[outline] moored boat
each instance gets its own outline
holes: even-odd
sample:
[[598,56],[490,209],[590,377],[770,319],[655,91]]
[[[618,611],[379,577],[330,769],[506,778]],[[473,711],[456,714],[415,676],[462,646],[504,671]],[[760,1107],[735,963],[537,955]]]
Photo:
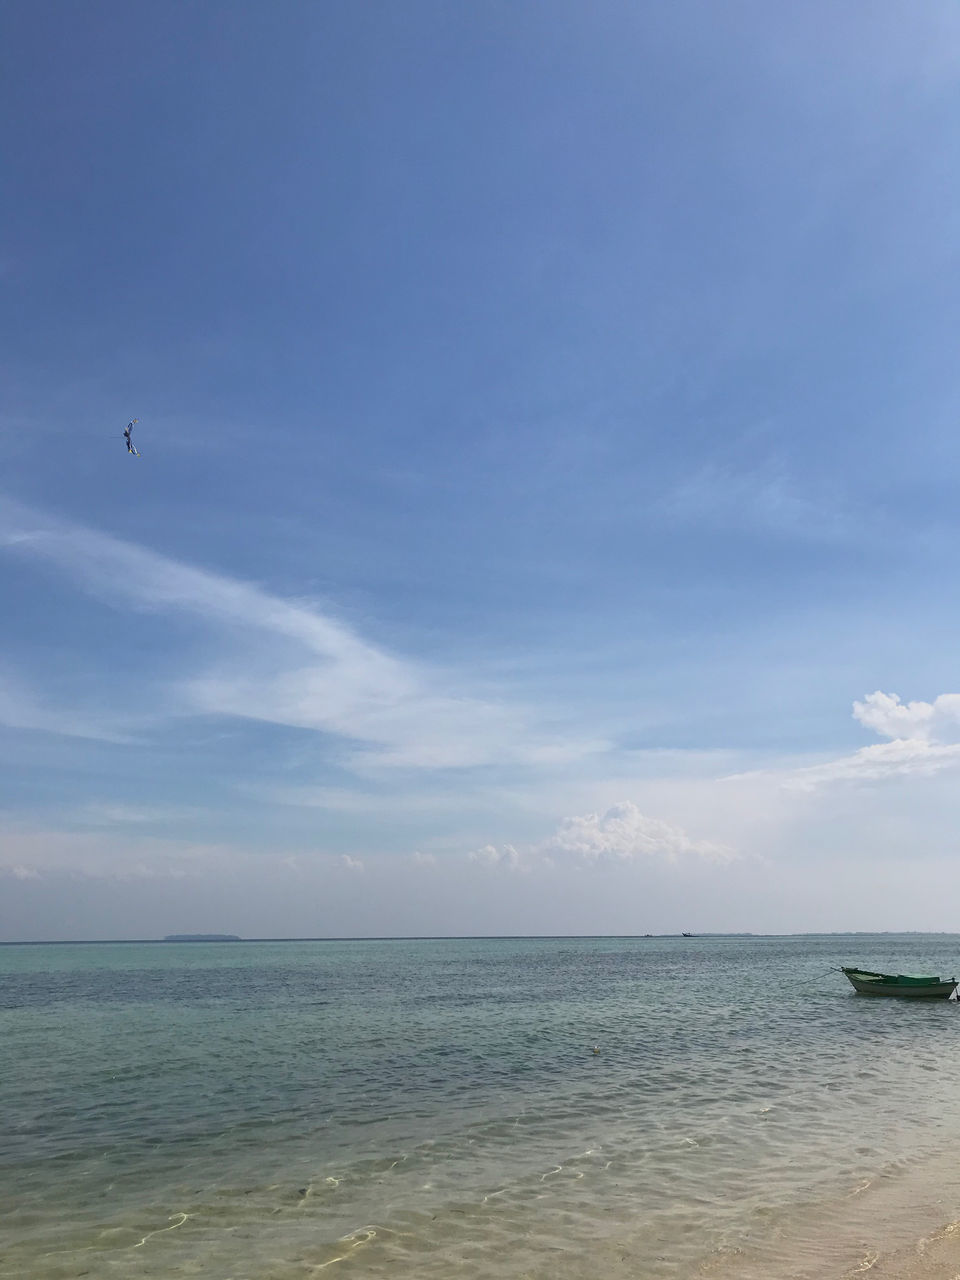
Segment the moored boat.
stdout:
[[842,971],[859,994],[908,998],[948,999],[957,987],[959,981],[955,978],[947,980],[932,976],[893,975],[867,971],[858,968],[842,967]]

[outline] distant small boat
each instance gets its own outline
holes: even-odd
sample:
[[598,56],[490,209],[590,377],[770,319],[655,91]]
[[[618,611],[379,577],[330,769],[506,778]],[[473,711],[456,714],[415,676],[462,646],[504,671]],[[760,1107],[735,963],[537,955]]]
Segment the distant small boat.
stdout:
[[944,980],[939,977],[923,976],[891,975],[867,971],[856,968],[842,967],[842,971],[859,994],[908,998],[948,999],[957,988],[958,982],[956,978]]
[[696,935],[690,932],[685,932],[681,931],[681,936],[685,938],[692,938],[696,936]]

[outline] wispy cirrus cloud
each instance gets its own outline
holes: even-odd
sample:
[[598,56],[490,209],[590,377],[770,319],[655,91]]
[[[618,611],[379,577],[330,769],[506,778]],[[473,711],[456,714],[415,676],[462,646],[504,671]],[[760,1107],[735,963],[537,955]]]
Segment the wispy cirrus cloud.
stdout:
[[147,826],[191,819],[201,815],[202,811],[196,808],[167,806],[153,806],[103,801],[89,801],[83,805],[72,815],[75,822],[81,826],[106,827]]
[[109,834],[63,830],[52,827],[32,827],[20,822],[5,820],[0,823],[0,874],[22,880],[65,875],[97,880],[137,881],[147,879],[189,879],[211,874],[226,876],[236,859],[235,851],[225,845],[147,837],[139,837],[135,843]]
[[[343,761],[355,768],[445,769],[507,763],[536,766],[569,762],[608,748],[602,740],[563,739],[538,729],[531,714],[498,698],[477,695],[462,675],[401,657],[371,642],[316,603],[285,600],[257,586],[189,565],[125,541],[7,501],[0,504],[0,545],[13,554],[41,559],[63,571],[75,587],[117,609],[189,615],[224,637],[223,659],[160,690],[159,705],[176,714],[235,717],[304,729],[340,739]],[[63,712],[38,712],[23,699],[10,703],[10,720],[62,731],[80,733],[83,726]]]
[[23,682],[8,672],[0,671],[0,725],[11,728],[107,742],[126,743],[133,741],[122,713],[102,712],[91,712],[87,709],[74,707],[56,707],[47,705],[25,686]]
[[375,789],[375,780],[361,779],[355,788],[315,785],[295,786],[244,784],[239,788],[243,794],[262,800],[268,804],[321,810],[348,815],[411,816],[461,812],[471,793],[462,789],[448,790],[433,788],[410,790],[394,787]]
[[812,790],[824,784],[850,782],[874,782],[896,777],[911,776],[929,776],[960,766],[960,744],[935,744],[922,739],[899,739],[866,747],[850,755],[820,765],[810,766],[785,775],[784,784],[789,788],[799,790]]
[[834,493],[808,491],[797,484],[781,466],[773,465],[746,470],[711,464],[701,468],[665,495],[657,505],[657,513],[667,524],[746,531],[761,531],[811,542],[835,541],[862,534],[863,522],[860,517],[855,522]]

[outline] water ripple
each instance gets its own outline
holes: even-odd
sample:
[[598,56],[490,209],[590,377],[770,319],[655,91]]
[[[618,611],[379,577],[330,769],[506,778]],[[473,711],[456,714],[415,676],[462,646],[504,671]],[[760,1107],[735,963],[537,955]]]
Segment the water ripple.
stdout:
[[[776,1274],[788,1245],[799,1271],[823,1249],[795,1233],[808,1220],[814,1242],[833,1204],[852,1215],[937,1162],[954,1145],[958,1116],[950,1068],[960,1044],[960,1015],[954,1006],[858,1000],[827,967],[852,960],[870,967],[921,971],[956,968],[957,938],[888,937],[868,939],[609,939],[0,948],[0,1227],[5,1243],[0,1277],[159,1276],[211,1273],[261,1280],[327,1275],[513,1277],[664,1276]],[[835,1275],[867,1273],[881,1246],[851,1239],[837,1246]]]

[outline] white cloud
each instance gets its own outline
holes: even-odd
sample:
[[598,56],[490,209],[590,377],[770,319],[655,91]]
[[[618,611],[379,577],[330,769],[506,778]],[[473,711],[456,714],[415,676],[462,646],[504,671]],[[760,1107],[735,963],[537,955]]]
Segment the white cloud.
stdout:
[[929,776],[960,765],[960,744],[932,744],[924,739],[896,739],[887,743],[875,744],[861,749],[849,756],[825,763],[797,770],[785,776],[784,783],[788,788],[799,790],[812,790],[821,784],[835,782],[870,782],[903,775]]
[[322,809],[342,814],[370,816],[378,814],[390,817],[399,815],[433,815],[439,812],[461,813],[464,803],[464,790],[448,791],[432,789],[411,791],[397,787],[370,789],[320,786],[280,786],[242,783],[238,787],[243,793],[272,804],[297,807]]
[[0,673],[0,724],[11,728],[57,734],[65,736],[122,743],[131,741],[116,717],[92,715],[81,710],[66,708],[52,708],[45,706],[17,680],[8,673]]
[[960,766],[960,694],[942,694],[932,702],[916,701],[903,704],[897,694],[889,694],[878,690],[853,703],[853,717],[865,727],[891,740],[861,748],[852,754],[822,763],[791,770],[755,772],[730,776],[726,781],[768,777],[790,790],[812,791],[825,784],[849,782],[874,782],[901,776],[928,777]]
[[[161,691],[158,700],[170,713],[233,716],[302,728],[349,741],[345,762],[357,770],[385,766],[434,769],[508,763],[538,765],[567,762],[608,749],[602,740],[579,741],[537,731],[522,710],[464,688],[464,677],[398,657],[362,638],[354,629],[313,604],[284,600],[250,584],[190,566],[81,526],[69,525],[11,502],[0,503],[0,542],[18,554],[44,558],[68,574],[73,584],[115,607],[191,614],[222,635],[224,655],[213,668]],[[52,728],[71,722],[63,715],[24,711],[12,704],[11,721],[36,721]]]
[[76,812],[76,821],[83,825],[106,826],[118,826],[161,823],[195,817],[201,811],[190,808],[167,808],[92,801],[84,805]]
[[26,879],[57,875],[123,881],[150,879],[180,879],[207,874],[227,877],[237,860],[237,851],[226,846],[138,836],[135,844],[129,839],[101,833],[67,831],[50,828],[33,828],[16,821],[4,821],[0,826],[0,873]]
[[28,817],[0,813],[0,874],[23,879],[60,876],[85,879],[120,881],[188,879],[226,886],[238,876],[263,873],[264,868],[282,867],[288,872],[310,870],[323,878],[336,878],[337,869],[355,874],[367,871],[366,860],[352,855],[335,856],[297,848],[273,848],[269,857],[260,848],[221,843],[207,843],[143,834],[139,831],[81,831],[34,825]]
[[425,853],[418,850],[411,855],[411,862],[418,867],[435,867],[437,863],[435,855],[429,853]]
[[603,811],[565,818],[551,836],[520,851],[513,845],[487,845],[471,853],[469,859],[484,865],[514,870],[536,864],[549,865],[572,859],[589,865],[608,859],[623,862],[655,858],[672,863],[689,856],[716,862],[727,862],[736,857],[735,851],[726,844],[692,838],[685,830],[660,819],[649,817],[630,801],[622,801]]
[[488,867],[501,868],[512,871],[518,870],[521,865],[521,855],[513,845],[507,844],[499,847],[489,844],[471,852],[468,856],[471,861]]
[[890,738],[930,742],[960,742],[960,694],[941,694],[933,702],[915,701],[903,704],[897,694],[887,694],[879,690],[854,703],[853,714],[856,720],[879,735]]
[[849,536],[852,528],[861,529],[862,521],[852,522],[835,496],[802,492],[782,468],[772,465],[748,471],[710,465],[699,470],[661,499],[657,511],[672,524],[754,531],[761,530],[813,542],[832,541]]
[[674,861],[680,856],[690,854],[716,861],[727,861],[733,856],[733,851],[722,844],[692,838],[682,829],[659,819],[647,816],[631,802],[623,801],[600,813],[593,813],[564,819],[557,831],[542,847],[542,851],[554,854],[573,854],[590,863],[607,857],[622,860],[656,857]]

